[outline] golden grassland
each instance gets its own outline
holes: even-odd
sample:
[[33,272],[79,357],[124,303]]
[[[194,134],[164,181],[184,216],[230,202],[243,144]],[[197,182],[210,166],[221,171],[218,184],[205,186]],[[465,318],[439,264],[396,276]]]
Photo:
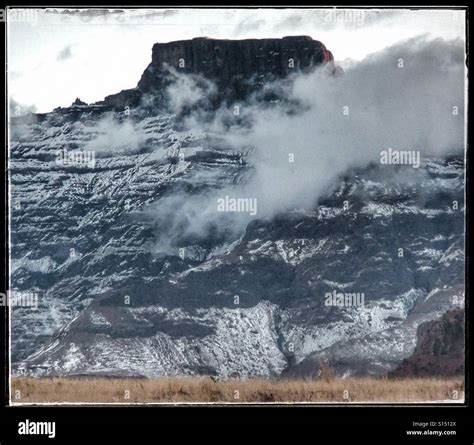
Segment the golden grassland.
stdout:
[[250,379],[246,380],[233,379],[215,382],[208,377],[169,377],[171,378],[147,379],[65,378],[13,378],[11,384],[11,392],[12,404],[27,403],[182,403],[280,403],[284,402],[309,403],[425,403],[442,401],[456,403],[462,403],[464,399],[464,379],[460,377],[443,379],[421,378],[398,379],[376,378],[327,379],[315,380]]

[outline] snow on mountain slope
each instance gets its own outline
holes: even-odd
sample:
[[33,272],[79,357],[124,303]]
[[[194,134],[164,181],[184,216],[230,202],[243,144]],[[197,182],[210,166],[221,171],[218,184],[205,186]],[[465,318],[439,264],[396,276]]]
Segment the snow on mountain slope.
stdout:
[[[237,239],[207,239],[204,243],[185,246],[184,258],[178,248],[165,254],[154,252],[158,230],[139,210],[184,187],[192,193],[223,186],[239,177],[247,169],[231,151],[222,150],[217,158],[209,135],[173,130],[173,116],[149,118],[132,123],[142,145],[116,155],[106,151],[96,159],[95,167],[58,165],[55,155],[63,139],[63,119],[68,120],[68,113],[25,126],[20,139],[12,141],[12,282],[17,289],[35,289],[42,295],[37,313],[14,307],[13,326],[13,355],[18,366],[34,374],[94,374],[141,375],[214,374],[224,376],[270,376],[301,369],[318,352],[350,362],[337,367],[342,375],[367,372],[384,373],[413,351],[417,323],[406,322],[432,289],[457,286],[463,279],[463,164],[460,158],[428,159],[408,184],[397,182],[396,174],[389,180],[383,180],[383,166],[350,173],[333,192],[321,199],[313,211],[293,211],[271,220],[254,220]],[[324,295],[332,290],[365,293],[364,307],[337,308],[324,306]],[[90,135],[101,124],[82,118],[89,126],[73,126],[70,138],[78,149],[90,144]],[[462,204],[457,212],[447,204],[455,199]],[[349,357],[357,357],[357,362],[374,360],[370,366],[352,362]],[[434,317],[441,310],[430,308],[427,317]],[[443,311],[454,305],[448,300],[443,303]],[[406,250],[403,258],[398,256],[399,246]],[[347,200],[351,205],[346,211],[341,203]]]
[[[39,293],[39,308],[12,307],[12,358],[14,371],[37,375],[107,375],[128,376],[199,375],[242,376],[317,375],[322,362],[329,361],[338,375],[386,374],[414,351],[417,325],[460,305],[464,284],[464,159],[462,153],[422,159],[420,167],[371,164],[343,172],[323,196],[315,196],[312,208],[293,208],[267,218],[245,216],[222,212],[202,230],[202,214],[210,211],[203,203],[252,179],[253,167],[246,154],[253,147],[231,145],[225,133],[230,128],[184,128],[183,117],[151,102],[146,107],[142,101],[164,74],[155,65],[163,48],[158,46],[151,66],[137,88],[109,96],[103,103],[56,109],[50,113],[14,118],[10,123],[11,228],[11,283],[13,289]],[[320,63],[334,63],[332,58],[319,42],[313,43],[316,59],[307,51],[306,69]],[[362,305],[328,304],[327,294],[363,295]],[[200,40],[186,45],[187,50],[200,52],[215,41]],[[247,90],[237,83],[232,94],[240,96]],[[294,38],[298,44],[310,45],[308,38]],[[262,49],[252,40],[249,44],[260,55]],[[164,53],[171,58],[175,52],[173,44]],[[271,38],[263,47],[273,50]],[[245,47],[232,44],[233,52]],[[285,47],[294,40],[277,43]]]

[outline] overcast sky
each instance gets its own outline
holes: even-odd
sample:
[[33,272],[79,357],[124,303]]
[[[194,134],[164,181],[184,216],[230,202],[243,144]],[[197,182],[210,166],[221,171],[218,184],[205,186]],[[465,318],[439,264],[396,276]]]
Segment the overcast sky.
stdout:
[[281,37],[288,35],[308,35],[323,42],[333,53],[337,62],[344,67],[392,44],[420,35],[426,35],[430,38],[465,39],[465,19],[463,11],[441,10],[364,10],[322,9],[318,10],[298,9],[229,9],[129,10],[125,11],[48,9],[24,11],[10,10],[8,28],[8,78],[9,96],[19,103],[35,107],[40,112],[47,112],[58,106],[69,106],[77,96],[89,103],[101,100],[107,95],[135,87],[143,71],[150,62],[152,45],[157,42],[166,42],[202,36],[233,39]]

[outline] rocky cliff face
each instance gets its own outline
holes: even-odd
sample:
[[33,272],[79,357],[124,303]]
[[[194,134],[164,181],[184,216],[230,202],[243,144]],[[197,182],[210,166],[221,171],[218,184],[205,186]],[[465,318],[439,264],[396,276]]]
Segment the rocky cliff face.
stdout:
[[464,372],[464,339],[465,335],[464,326],[464,310],[451,310],[438,319],[423,323],[418,327],[417,334],[417,345],[412,355],[401,363],[390,375],[394,377],[399,377],[416,376],[420,377],[433,376],[445,376],[462,375]]
[[111,105],[118,109],[128,106],[137,106],[145,95],[152,95],[156,98],[170,84],[169,69],[174,70],[178,73],[197,75],[213,82],[217,85],[219,101],[226,100],[231,101],[242,100],[251,93],[257,91],[265,82],[290,75],[295,72],[307,70],[326,63],[330,72],[336,72],[333,56],[322,43],[307,36],[296,36],[277,39],[224,40],[205,38],[154,44],[152,52],[152,61],[145,70],[136,88],[105,97],[104,105]]
[[[333,193],[321,199],[314,211],[294,211],[270,220],[253,220],[239,239],[210,237],[200,243],[190,241],[166,255],[155,255],[152,247],[162,231],[139,213],[151,203],[160,206],[163,198],[187,189],[190,198],[202,190],[213,190],[242,180],[249,165],[241,164],[230,148],[217,150],[215,136],[173,129],[174,116],[148,117],[132,113],[134,133],[145,135],[140,150],[125,154],[112,151],[97,158],[94,166],[57,165],[55,152],[66,140],[83,149],[91,138],[100,138],[100,116],[95,109],[75,108],[69,113],[51,113],[39,123],[29,124],[13,139],[12,182],[13,198],[21,204],[12,210],[12,283],[18,290],[36,290],[40,295],[40,307],[34,312],[26,308],[14,308],[12,323],[12,349],[14,368],[35,375],[143,375],[151,378],[165,375],[276,376],[283,375],[318,376],[316,364],[328,357],[338,376],[350,375],[385,374],[414,352],[418,324],[436,318],[462,302],[464,263],[463,243],[464,211],[453,211],[448,204],[457,199],[462,209],[464,168],[462,157],[424,160],[421,169],[404,168],[387,183],[387,171],[381,166],[350,172]],[[364,291],[364,307],[326,307],[325,292]],[[178,148],[185,157],[180,161],[156,153]],[[403,259],[396,255],[399,245],[406,250]],[[343,201],[351,202],[351,209],[344,210]]]

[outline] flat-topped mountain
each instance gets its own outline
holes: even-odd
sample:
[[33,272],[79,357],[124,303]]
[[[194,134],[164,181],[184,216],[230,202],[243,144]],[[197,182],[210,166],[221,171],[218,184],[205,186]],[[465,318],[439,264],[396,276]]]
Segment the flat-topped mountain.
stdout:
[[307,36],[291,36],[278,39],[257,39],[235,40],[201,38],[163,43],[157,43],[153,46],[151,62],[142,75],[136,88],[124,90],[117,94],[107,96],[102,103],[119,108],[138,105],[145,94],[159,96],[170,83],[170,68],[178,73],[197,75],[214,82],[218,88],[219,100],[242,100],[249,94],[257,90],[267,81],[285,77],[296,71],[304,71],[327,63],[332,72],[336,71],[333,55],[322,43]]

